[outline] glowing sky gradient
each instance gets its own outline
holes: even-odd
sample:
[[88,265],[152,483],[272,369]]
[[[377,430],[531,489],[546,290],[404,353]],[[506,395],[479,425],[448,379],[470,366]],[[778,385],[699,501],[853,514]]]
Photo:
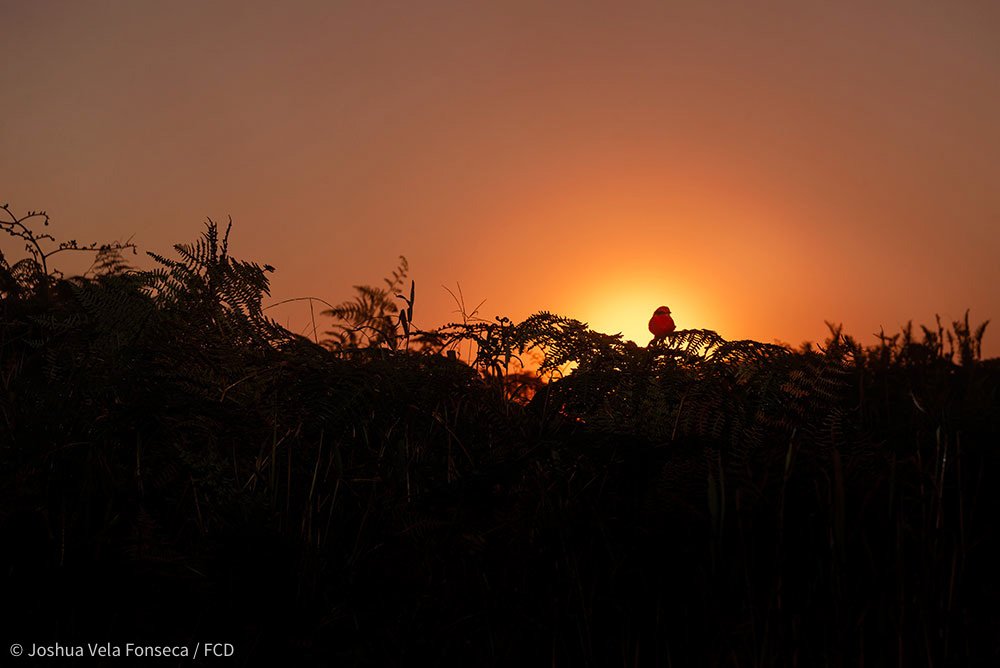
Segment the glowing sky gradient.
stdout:
[[[275,265],[274,299],[313,295],[334,303],[350,296],[352,283],[377,283],[405,253],[417,283],[416,323],[428,328],[456,318],[448,287],[460,282],[470,307],[485,299],[480,315],[520,319],[542,308],[647,342],[645,323],[656,306],[670,305],[679,328],[710,327],[727,337],[798,342],[825,336],[824,319],[840,321],[866,344],[881,326],[892,332],[907,320],[956,319],[969,307],[975,323],[1000,313],[1000,3],[814,3],[374,2],[0,1],[0,198],[17,210],[47,208],[60,237],[102,241],[132,237],[142,249],[160,252],[198,235],[206,216],[235,219],[233,254]],[[299,331],[308,323],[308,307],[299,302],[278,318]],[[986,353],[1000,355],[1000,333],[987,330]]]

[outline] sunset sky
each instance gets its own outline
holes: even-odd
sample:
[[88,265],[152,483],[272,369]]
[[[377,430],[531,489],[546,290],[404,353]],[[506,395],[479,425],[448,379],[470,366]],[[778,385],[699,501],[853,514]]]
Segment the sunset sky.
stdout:
[[[233,255],[274,265],[273,301],[305,295],[341,302],[357,283],[378,283],[404,254],[417,285],[416,324],[428,328],[457,318],[448,288],[460,284],[470,308],[485,299],[479,315],[521,319],[544,308],[647,343],[646,322],[656,306],[670,305],[679,328],[711,328],[728,337],[797,343],[824,337],[831,319],[868,344],[881,326],[893,333],[908,320],[957,319],[970,307],[973,322],[993,318],[984,352],[1000,356],[1000,26],[1000,4],[993,2],[689,2],[197,2],[0,0],[0,199],[17,211],[47,208],[57,237],[101,242],[132,237],[142,251],[168,252],[172,244],[196,239],[206,218],[234,218]],[[310,319],[305,302],[284,306],[278,320],[302,332]],[[0,248],[15,255],[20,245],[4,238]]]

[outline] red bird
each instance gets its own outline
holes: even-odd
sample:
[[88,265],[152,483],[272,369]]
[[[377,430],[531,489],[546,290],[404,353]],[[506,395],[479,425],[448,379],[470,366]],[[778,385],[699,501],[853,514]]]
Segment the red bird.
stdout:
[[653,334],[655,339],[660,339],[671,333],[675,330],[675,324],[671,316],[671,312],[669,308],[664,305],[656,309],[648,324],[649,331]]

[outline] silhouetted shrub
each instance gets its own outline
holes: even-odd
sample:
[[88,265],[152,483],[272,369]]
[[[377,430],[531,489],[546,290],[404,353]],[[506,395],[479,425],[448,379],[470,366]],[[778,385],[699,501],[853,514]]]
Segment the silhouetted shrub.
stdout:
[[[797,665],[842,664],[963,665],[998,656],[996,492],[1000,367],[979,357],[986,325],[925,328],[918,342],[909,327],[867,349],[834,325],[825,344],[798,350],[751,341],[727,341],[708,330],[681,330],[644,348],[592,330],[578,321],[542,311],[517,324],[505,318],[419,331],[412,326],[414,291],[397,296],[408,274],[404,260],[382,289],[359,289],[358,298],[328,311],[338,325],[325,345],[291,333],[264,315],[270,267],[229,257],[228,234],[211,221],[195,244],[175,246],[176,259],[154,254],[154,270],[128,268],[114,246],[100,247],[95,274],[67,279],[50,272],[43,254],[0,266],[0,525],[8,632],[19,641],[172,640],[215,637],[236,643],[241,662],[266,664],[277,657],[303,665],[481,664],[614,665]],[[468,342],[476,355],[466,363],[444,353]],[[12,218],[17,237],[37,240],[23,219]],[[541,359],[537,373],[520,363],[533,354]]]

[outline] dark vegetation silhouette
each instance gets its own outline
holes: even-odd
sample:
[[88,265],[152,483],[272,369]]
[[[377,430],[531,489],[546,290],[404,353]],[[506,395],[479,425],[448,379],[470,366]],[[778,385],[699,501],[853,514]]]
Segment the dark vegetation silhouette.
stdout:
[[[825,344],[798,348],[724,339],[710,330],[680,330],[643,348],[577,321],[542,311],[519,323],[471,318],[430,331],[413,326],[415,289],[404,258],[382,288],[358,286],[356,299],[330,307],[327,340],[294,335],[264,314],[270,266],[231,258],[225,232],[210,220],[200,238],[155,259],[154,270],[133,270],[123,258],[132,245],[86,246],[98,259],[91,274],[68,278],[51,271],[43,237],[5,207],[4,231],[26,242],[28,257],[13,262],[0,256],[0,530],[5,642],[233,642],[238,665],[470,665],[655,666],[988,665],[1000,660],[997,557],[1000,365],[980,357],[985,327],[963,321],[886,335],[867,348],[832,324]],[[519,362],[533,353],[541,360],[537,373],[526,373]],[[474,357],[448,354],[471,342]]]

